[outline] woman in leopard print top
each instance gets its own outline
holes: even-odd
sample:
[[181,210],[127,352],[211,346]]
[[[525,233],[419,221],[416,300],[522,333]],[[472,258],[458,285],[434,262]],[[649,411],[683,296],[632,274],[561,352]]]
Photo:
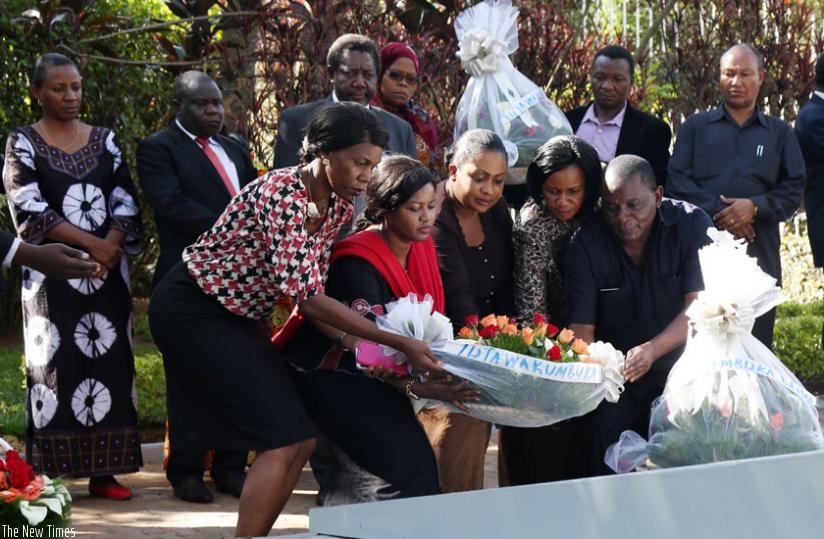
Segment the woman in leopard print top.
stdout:
[[[535,314],[541,314],[559,328],[566,324],[566,308],[562,280],[564,250],[572,235],[593,213],[598,199],[602,172],[597,151],[585,141],[575,136],[558,136],[547,141],[538,151],[527,172],[527,187],[531,197],[520,211],[513,228],[514,260],[514,293],[518,322],[531,324]],[[579,476],[576,454],[579,420],[575,419],[544,427],[531,429],[508,427],[501,428],[502,484],[518,485],[575,478]]]

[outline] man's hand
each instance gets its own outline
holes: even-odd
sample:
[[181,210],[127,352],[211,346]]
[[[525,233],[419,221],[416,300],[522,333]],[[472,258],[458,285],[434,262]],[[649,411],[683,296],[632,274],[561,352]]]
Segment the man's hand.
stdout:
[[31,267],[43,273],[48,277],[58,279],[66,279],[90,276],[99,270],[99,265],[91,261],[88,254],[59,243],[48,244],[37,246],[22,242],[14,258],[15,263]]
[[626,355],[625,364],[622,374],[627,382],[634,382],[638,380],[647,373],[658,356],[655,349],[655,346],[652,341],[648,341],[629,350]]
[[753,224],[755,220],[755,205],[751,199],[745,198],[729,198],[721,195],[720,200],[728,206],[716,214],[713,218],[717,228],[728,231],[737,238],[744,238],[747,242],[751,242],[755,240],[755,233]]

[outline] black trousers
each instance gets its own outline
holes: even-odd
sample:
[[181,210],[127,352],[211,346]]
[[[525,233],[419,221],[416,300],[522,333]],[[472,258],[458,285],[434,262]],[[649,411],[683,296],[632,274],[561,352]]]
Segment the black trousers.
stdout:
[[527,428],[504,426],[500,428],[500,450],[506,470],[509,486],[514,486],[575,479],[585,477],[583,444],[581,438],[582,434],[583,418],[576,417],[543,427]]
[[636,383],[627,383],[617,403],[602,401],[598,408],[583,417],[582,434],[583,450],[585,454],[584,471],[586,477],[615,474],[604,462],[605,453],[609,446],[617,441],[624,430],[632,430],[644,437],[648,437],[651,407],[653,401],[662,394],[669,370],[669,368],[650,371]]
[[[185,451],[171,447],[166,470],[166,477],[174,487],[184,480],[190,478],[201,479],[203,474],[203,461],[205,454],[195,451]],[[214,478],[220,478],[228,473],[237,472],[243,473],[247,460],[248,452],[236,451],[226,451],[216,450],[213,457],[210,475]]]
[[751,333],[768,348],[772,351],[773,345],[774,326],[776,319],[776,308],[772,309],[756,319]]
[[[358,466],[390,483],[398,491],[396,497],[409,497],[436,494],[440,492],[437,466],[434,453],[409,401],[402,393],[379,380],[360,375],[326,370],[297,374],[298,390],[316,427],[348,455]],[[324,472],[335,474],[333,469]]]

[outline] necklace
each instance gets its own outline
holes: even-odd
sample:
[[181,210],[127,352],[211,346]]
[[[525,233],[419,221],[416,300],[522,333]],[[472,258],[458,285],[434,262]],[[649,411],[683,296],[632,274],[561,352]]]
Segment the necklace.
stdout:
[[305,168],[301,170],[301,175],[303,178],[306,185],[308,199],[308,203],[306,204],[307,214],[307,221],[317,221],[324,217],[327,211],[328,207],[319,208],[317,204],[312,199],[311,187],[314,176],[310,169]]
[[49,145],[60,149],[65,151],[65,149],[72,148],[76,142],[80,134],[79,123],[75,121],[74,123],[75,131],[74,137],[72,139],[69,144],[63,146],[59,146],[53,143],[52,139],[49,135],[44,122],[41,120],[39,123],[40,128],[43,133],[44,137]]

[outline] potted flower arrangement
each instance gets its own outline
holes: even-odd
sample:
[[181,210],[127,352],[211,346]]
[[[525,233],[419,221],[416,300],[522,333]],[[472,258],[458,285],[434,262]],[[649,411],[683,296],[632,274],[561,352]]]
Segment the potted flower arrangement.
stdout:
[[5,458],[0,458],[0,522],[15,529],[28,528],[27,533],[32,529],[43,530],[65,527],[70,513],[71,496],[61,480],[52,480],[48,476],[35,474],[31,466],[21,459],[18,453],[0,437],[0,446],[5,450]]

